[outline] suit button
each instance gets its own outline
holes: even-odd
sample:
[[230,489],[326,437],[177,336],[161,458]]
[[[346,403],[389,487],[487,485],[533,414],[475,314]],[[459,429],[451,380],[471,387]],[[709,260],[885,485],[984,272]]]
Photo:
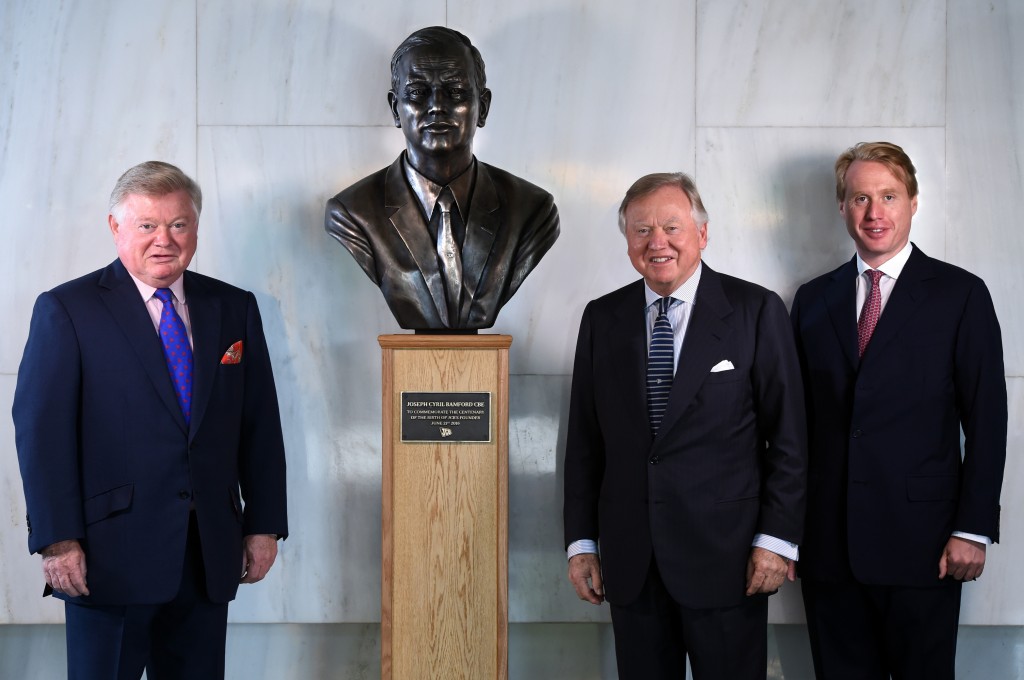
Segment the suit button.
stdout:
[[657,456],[652,456],[649,460],[650,464],[653,465],[657,465],[660,461],[659,457]]
[[854,438],[858,438],[863,434],[861,429],[858,428],[853,431],[852,436]]
[[179,493],[179,498],[183,500],[188,500],[191,496],[191,495],[188,491],[184,490],[180,490]]

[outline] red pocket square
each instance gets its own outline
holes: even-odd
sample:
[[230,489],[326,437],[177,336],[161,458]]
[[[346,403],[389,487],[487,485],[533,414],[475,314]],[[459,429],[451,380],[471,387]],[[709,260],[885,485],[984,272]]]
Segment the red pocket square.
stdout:
[[241,363],[243,351],[243,343],[240,339],[231,345],[224,354],[221,360],[220,364],[236,364]]

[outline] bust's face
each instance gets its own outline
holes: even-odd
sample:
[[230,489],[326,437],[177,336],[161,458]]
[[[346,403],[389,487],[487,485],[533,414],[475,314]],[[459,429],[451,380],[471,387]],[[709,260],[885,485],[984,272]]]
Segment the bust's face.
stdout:
[[477,127],[484,126],[491,93],[485,88],[481,91],[477,86],[474,74],[472,57],[465,45],[453,43],[448,45],[415,47],[403,55],[398,64],[398,90],[388,94],[396,125],[402,128],[409,149],[419,154],[443,156],[460,152],[471,152],[473,138]]

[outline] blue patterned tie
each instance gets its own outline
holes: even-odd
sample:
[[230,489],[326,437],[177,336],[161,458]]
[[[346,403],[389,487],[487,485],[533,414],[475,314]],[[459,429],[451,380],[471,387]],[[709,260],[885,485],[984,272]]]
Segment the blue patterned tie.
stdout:
[[161,288],[154,291],[154,296],[162,301],[163,305],[159,327],[159,331],[168,367],[186,423],[190,421],[191,393],[193,356],[186,329],[173,304],[173,295],[169,288]]
[[673,331],[667,312],[673,301],[669,296],[658,300],[659,312],[652,329],[647,368],[647,404],[652,435],[656,435],[663,417],[672,385],[674,369],[674,354]]

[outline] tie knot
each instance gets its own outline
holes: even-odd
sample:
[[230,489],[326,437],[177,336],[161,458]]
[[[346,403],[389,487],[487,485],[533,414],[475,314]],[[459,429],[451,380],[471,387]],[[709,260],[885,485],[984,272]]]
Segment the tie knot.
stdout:
[[437,204],[443,213],[450,213],[454,201],[454,197],[449,187],[446,187],[440,194],[437,200]]
[[160,288],[155,290],[153,295],[164,303],[170,302],[173,298],[173,294],[171,290],[167,288]]
[[672,305],[673,299],[672,297],[664,297],[659,299],[658,303],[659,307],[659,315],[666,314]]
[[866,272],[871,280],[872,285],[876,286],[883,275],[883,272],[879,270],[875,270],[867,270]]

